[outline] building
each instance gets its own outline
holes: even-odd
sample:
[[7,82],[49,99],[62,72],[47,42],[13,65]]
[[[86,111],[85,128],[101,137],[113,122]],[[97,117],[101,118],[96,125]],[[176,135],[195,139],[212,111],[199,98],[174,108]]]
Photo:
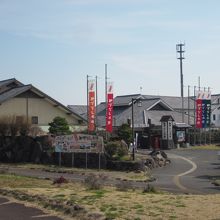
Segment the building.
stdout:
[[[182,114],[180,110],[179,104],[179,100],[176,96],[174,99],[166,97],[167,100],[165,102],[165,97],[151,96],[147,96],[139,94],[130,95],[118,96],[114,98],[113,117],[113,129],[117,130],[122,124],[127,123],[134,127],[135,134],[138,134],[138,141],[139,145],[144,147],[148,147],[152,145],[156,137],[161,137],[161,118],[167,115],[171,116],[174,120],[173,124],[176,128],[181,129],[185,129],[191,127],[186,123],[192,124],[195,122],[191,116],[184,112],[184,122],[187,122],[182,124]],[[105,103],[100,103],[97,108],[97,126],[104,128],[106,121],[106,107]],[[86,118],[87,116],[86,112],[87,110],[86,106],[81,106],[69,105],[68,107],[74,112]],[[132,108],[133,112],[134,120],[132,124]]]
[[30,84],[31,85],[25,85],[14,78],[0,81],[0,118],[14,116],[12,117],[16,117],[16,122],[24,118],[30,123],[34,126],[38,126],[47,132],[49,127],[48,124],[57,116],[65,118],[73,130],[77,130],[85,128],[86,120],[78,114],[73,112],[68,108]]
[[216,95],[212,95],[212,100],[211,98],[212,106],[211,122],[212,127],[215,127],[220,128],[220,94],[214,94]]
[[[161,117],[165,115],[171,115],[174,119],[176,123],[182,123],[181,97],[163,96],[153,96],[137,94],[129,95],[118,96],[114,98],[113,121],[113,127],[118,127],[124,123],[128,123],[131,121],[132,99],[134,100],[134,116],[135,120],[134,125],[136,128],[140,127],[148,127],[148,121],[151,120],[151,124],[157,126],[161,125],[160,121]],[[193,110],[194,106],[194,102],[191,97],[189,103],[190,106],[188,110],[188,98],[183,99],[185,103],[184,114],[184,122],[193,125],[194,123],[194,112]],[[98,104],[97,110],[98,122],[98,126],[105,127],[106,107],[105,102]],[[86,119],[87,117],[87,106],[68,105],[68,107],[74,112],[80,115]],[[137,100],[141,101],[141,105],[139,105]]]

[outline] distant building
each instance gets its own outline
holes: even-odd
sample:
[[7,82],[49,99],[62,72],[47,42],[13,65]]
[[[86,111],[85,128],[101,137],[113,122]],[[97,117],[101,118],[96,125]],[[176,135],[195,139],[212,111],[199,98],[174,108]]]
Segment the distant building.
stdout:
[[26,118],[33,126],[37,126],[41,127],[44,131],[48,131],[49,126],[47,125],[57,116],[65,118],[71,126],[73,130],[77,130],[85,128],[86,120],[78,114],[73,112],[68,108],[49,96],[38,89],[32,85],[25,85],[13,78],[14,79],[9,79],[0,81],[0,118],[2,117],[15,116],[17,121],[22,117]]
[[[151,140],[149,140],[149,135],[161,138],[161,121],[160,121],[163,116],[171,116],[174,121],[172,122],[174,128],[173,132],[181,131],[181,130],[185,132],[186,137],[185,141],[187,141],[187,128],[193,128],[195,123],[195,112],[196,106],[195,102],[194,97],[184,97],[183,102],[184,100],[184,124],[182,121],[182,101],[181,97],[167,96],[146,95],[136,94],[128,95],[118,96],[114,98],[113,117],[113,127],[115,131],[116,129],[124,123],[132,124],[132,98],[134,103],[133,107],[134,117],[134,127],[135,133],[139,133],[142,138],[146,138],[145,143],[148,142],[147,145],[151,145]],[[211,122],[213,127],[220,127],[220,95],[212,95],[212,118]],[[97,110],[97,123],[98,127],[105,128],[106,118],[106,104],[103,102],[98,105]],[[87,107],[83,106],[69,105],[68,107],[74,112],[78,114],[87,119]],[[173,134],[174,139],[177,138],[177,134]],[[139,101],[142,101],[140,106]],[[191,133],[195,131],[193,130]],[[193,141],[191,138],[191,142]]]
[[214,94],[216,95],[212,95],[212,107],[211,122],[212,127],[215,127],[220,128],[220,94]]
[[[174,119],[176,123],[182,123],[181,102],[181,97],[163,96],[153,96],[137,94],[133,94],[135,95],[130,95],[118,96],[114,98],[113,121],[113,126],[118,127],[124,123],[130,123],[131,119],[132,99],[137,99],[141,100],[141,106],[138,106],[137,101],[134,101],[134,127],[141,128],[150,126],[148,124],[149,119],[151,120],[151,124],[157,126],[161,125],[160,121],[161,117],[165,115],[171,115]],[[193,107],[193,101],[190,97],[190,106],[189,111],[187,105],[188,101],[185,97],[184,102],[185,102],[184,115],[184,122],[192,125],[194,124]],[[106,115],[105,108],[106,108],[105,103],[100,103],[97,108],[98,122],[98,126],[105,127],[105,119]],[[87,117],[87,106],[68,105],[68,107],[74,112],[80,115],[86,119]],[[190,116],[188,118],[188,111]]]

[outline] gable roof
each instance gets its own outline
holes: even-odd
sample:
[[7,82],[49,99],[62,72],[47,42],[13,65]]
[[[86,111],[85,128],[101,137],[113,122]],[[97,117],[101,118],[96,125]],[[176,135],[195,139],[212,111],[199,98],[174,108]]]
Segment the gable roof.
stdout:
[[14,83],[21,86],[23,85],[25,84],[23,84],[19,81],[14,78],[9,79],[0,81],[0,87],[10,85],[8,84]]
[[31,85],[25,85],[27,86],[22,86],[18,87],[8,90],[1,94],[0,95],[0,104],[14,97],[15,97],[20,94],[27,91],[31,88]]
[[76,113],[82,117],[86,120],[87,120],[87,106],[85,105],[69,105],[67,106],[71,111]]
[[[181,97],[171,96],[165,96],[149,95],[145,95],[143,96],[147,99],[152,98],[158,98],[162,100],[172,108],[175,109],[182,109],[182,99]],[[189,97],[189,101],[187,96],[183,98],[184,104],[184,108],[187,109],[188,107],[188,101],[189,103],[189,108],[192,109],[194,108],[194,97]]]
[[160,120],[161,122],[164,121],[162,122],[166,121],[164,122],[169,121],[174,121],[173,117],[170,115],[163,115]]
[[127,106],[131,105],[132,99],[136,99],[141,98],[139,99],[145,98],[140,94],[131,94],[133,95],[128,95],[116,96],[114,99],[114,106]]
[[18,96],[19,95],[25,93],[23,92],[31,91],[36,94],[42,98],[47,99],[47,101],[48,101],[61,109],[70,115],[74,115],[78,120],[86,121],[84,118],[76,113],[73,112],[68,108],[59,102],[43,92],[32,85],[24,85],[15,79],[11,79],[0,81],[0,89],[6,85],[9,85],[10,83],[14,83],[18,86],[10,88],[7,90],[3,91],[0,95],[0,104],[2,104],[2,103]]

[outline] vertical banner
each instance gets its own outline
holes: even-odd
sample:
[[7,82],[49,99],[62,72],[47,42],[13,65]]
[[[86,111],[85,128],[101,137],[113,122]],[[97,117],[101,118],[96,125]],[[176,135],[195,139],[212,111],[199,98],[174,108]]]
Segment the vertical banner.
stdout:
[[168,126],[167,122],[162,122],[162,138],[163,140],[167,140],[168,136],[167,131]]
[[96,113],[95,108],[95,82],[94,80],[90,80],[88,83],[88,88],[89,86],[88,91],[89,92],[88,99],[89,97],[88,104],[89,104],[88,109],[89,110],[88,117],[88,130],[90,131],[94,131],[95,129],[95,111]]
[[210,126],[211,110],[211,92],[209,91],[198,91],[196,102],[196,128],[206,128]]
[[112,83],[108,83],[107,88],[107,102],[106,117],[106,131],[111,132],[112,132],[112,128],[113,114],[113,85]]
[[196,102],[196,128],[202,128],[202,100],[201,99],[197,99]]
[[172,121],[168,121],[168,140],[173,140],[173,122]]

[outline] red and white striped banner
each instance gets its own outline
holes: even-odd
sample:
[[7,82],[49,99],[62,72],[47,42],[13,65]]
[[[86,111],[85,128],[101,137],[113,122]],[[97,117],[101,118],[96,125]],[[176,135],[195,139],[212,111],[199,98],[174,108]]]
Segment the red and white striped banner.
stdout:
[[112,83],[108,83],[107,90],[107,103],[106,118],[106,131],[111,132],[112,132],[112,128],[113,114],[113,85]]
[[95,107],[95,82],[94,80],[90,80],[88,83],[89,89],[88,87],[89,92],[88,109],[89,110],[88,115],[88,130],[90,131],[94,131],[95,129],[95,112],[96,114]]

